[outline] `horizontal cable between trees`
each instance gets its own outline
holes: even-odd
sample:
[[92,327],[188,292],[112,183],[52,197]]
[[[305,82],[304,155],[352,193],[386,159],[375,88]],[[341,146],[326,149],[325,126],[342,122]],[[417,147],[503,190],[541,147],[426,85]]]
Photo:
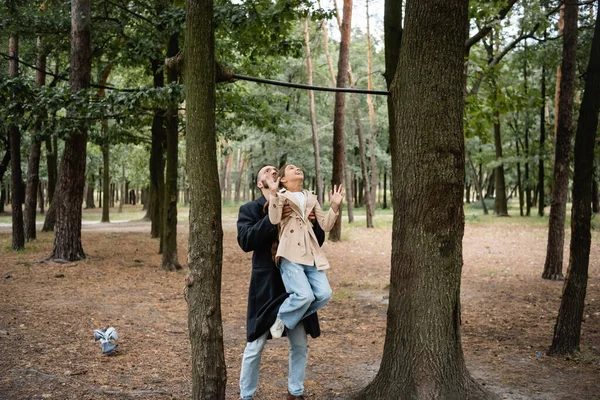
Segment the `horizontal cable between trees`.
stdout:
[[[230,82],[235,79],[267,84],[278,86],[288,87],[309,90],[331,92],[340,92],[364,94],[382,95],[387,96],[390,92],[363,89],[314,86],[273,80],[253,77],[242,75],[228,73],[220,82]],[[43,70],[18,58],[15,58],[19,63],[34,70],[42,71],[48,75],[60,80],[68,81],[68,78],[64,75],[57,75],[49,71]],[[126,88],[119,88],[105,85],[93,84],[93,83],[89,85],[94,88],[119,91],[124,92],[136,92],[140,89]],[[13,59],[13,57],[7,54],[0,52],[0,55],[7,60]]]
[[354,93],[367,94],[382,95],[386,96],[390,93],[386,91],[379,91],[363,89],[347,88],[326,87],[318,86],[314,86],[303,84],[292,83],[272,80],[241,75],[233,74],[231,79],[236,79],[250,81],[260,83],[268,84],[278,86],[289,87],[308,90],[331,92],[341,92]]

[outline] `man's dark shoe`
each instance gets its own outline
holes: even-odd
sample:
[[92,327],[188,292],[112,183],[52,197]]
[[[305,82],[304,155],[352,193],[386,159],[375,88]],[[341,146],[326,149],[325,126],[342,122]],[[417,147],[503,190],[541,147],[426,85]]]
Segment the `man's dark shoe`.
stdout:
[[288,392],[286,398],[286,400],[305,400],[305,399],[302,395],[298,396],[296,396]]

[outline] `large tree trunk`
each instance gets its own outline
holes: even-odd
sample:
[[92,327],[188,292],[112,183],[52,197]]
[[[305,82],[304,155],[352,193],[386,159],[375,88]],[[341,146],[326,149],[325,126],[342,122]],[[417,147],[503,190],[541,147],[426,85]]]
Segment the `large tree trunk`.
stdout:
[[[162,242],[162,268],[169,271],[178,270],[182,268],[178,260],[177,251],[177,209],[178,187],[177,187],[178,175],[178,104],[171,104],[168,109],[165,120],[166,124],[166,141],[167,151],[165,192],[164,205],[165,209],[164,214]],[[169,40],[167,51],[167,57],[174,57],[179,51],[177,34],[173,34]],[[177,82],[178,74],[173,70],[167,68],[167,82],[172,83]]]
[[[332,185],[340,185],[345,182],[345,172],[346,158],[344,129],[345,111],[345,93],[341,92],[336,92],[335,99],[334,121],[333,128],[333,152]],[[349,65],[350,43],[352,12],[352,0],[344,0],[343,13],[343,18],[340,30],[341,36],[338,65],[337,87],[342,88],[346,87]],[[333,229],[330,231],[329,240],[336,242],[341,240],[342,222],[342,208],[340,208],[340,215],[337,219]]]
[[546,258],[542,278],[554,280],[563,279],[562,267],[563,263],[563,251],[565,232],[565,219],[570,167],[570,145],[573,127],[573,110],[576,70],[577,28],[578,6],[576,2],[569,2],[564,4],[564,29],[563,42],[562,77],[560,85],[560,103],[557,116],[557,124],[558,128],[556,139],[553,188],[549,224],[548,240]]
[[[54,248],[50,259],[75,261],[86,257],[81,242],[81,229],[83,188],[85,180],[87,129],[83,124],[66,140],[59,176],[60,198],[56,208],[56,219]],[[71,0],[71,32],[70,83],[71,91],[75,93],[89,87],[91,71],[91,0]]]
[[[452,0],[442,2],[423,0],[408,0],[406,8],[406,21],[397,73],[391,89],[391,101],[394,105],[396,121],[392,151],[394,217],[392,245],[390,295],[386,336],[383,357],[379,371],[373,382],[355,398],[362,399],[492,399],[470,376],[465,365],[460,338],[460,290],[464,220],[462,208],[465,160],[463,130],[464,86],[463,68],[468,22],[468,1]],[[386,47],[399,45],[386,40]]]
[[226,380],[221,309],[221,279],[223,248],[222,243],[223,235],[221,217],[221,208],[216,151],[214,42],[213,19],[213,0],[186,0],[186,23],[184,81],[186,92],[186,118],[187,158],[191,195],[188,256],[189,272],[187,279],[188,322],[192,353],[192,399],[225,399]]
[[[23,198],[21,197],[22,191],[21,187],[22,183],[21,158],[20,152],[21,143],[21,139],[19,127],[12,124],[9,128],[9,139],[11,155],[11,209],[12,215],[12,250],[18,250],[23,249],[25,241],[23,215],[22,206]],[[14,79],[18,77],[19,73],[18,68],[18,49],[19,43],[17,34],[9,37],[9,55],[11,58],[9,62],[9,76]],[[18,93],[13,93],[12,96],[16,97]]]
[[[308,91],[309,101],[309,107],[311,122],[311,126],[313,142],[315,167],[315,176],[318,202],[323,206],[323,182],[320,170],[320,161],[319,140],[317,122],[315,112],[315,107],[314,92],[311,90]],[[306,59],[307,75],[308,85],[313,86],[313,79],[312,62],[310,48],[309,23],[308,18],[304,18],[304,34]]]
[[571,218],[571,235],[569,264],[553,338],[552,344],[549,350],[549,355],[564,355],[579,350],[581,327],[583,316],[588,274],[591,234],[590,230],[594,152],[594,144],[598,123],[598,116],[600,108],[600,14],[598,12],[588,67],[585,76],[585,88],[578,121],[575,141],[573,193],[573,204]]
[[[153,124],[151,129],[152,135],[152,140],[150,160],[150,202],[149,209],[151,213],[151,238],[160,238],[162,233],[164,188],[164,173],[165,165],[163,156],[166,138],[164,123],[165,110],[158,108],[154,110]],[[152,60],[152,65],[154,88],[164,87],[164,76],[162,67],[162,63],[158,60]]]
[[[31,145],[28,162],[27,179],[27,183],[25,199],[25,211],[24,218],[25,228],[24,230],[26,241],[36,240],[36,213],[38,197],[39,179],[39,168],[41,153],[41,145],[40,141],[34,139]],[[46,57],[47,53],[43,47],[42,39],[38,36],[37,43],[37,47],[36,68],[36,84],[40,86],[45,85],[46,75],[45,71],[46,67]],[[35,130],[39,132],[42,127],[42,119],[36,121]]]

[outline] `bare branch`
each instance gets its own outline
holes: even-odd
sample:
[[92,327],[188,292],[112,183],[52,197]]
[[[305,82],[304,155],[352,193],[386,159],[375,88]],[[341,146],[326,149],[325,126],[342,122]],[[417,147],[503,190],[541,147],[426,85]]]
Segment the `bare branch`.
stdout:
[[504,19],[513,6],[518,0],[510,0],[505,7],[501,9],[495,17],[487,24],[479,29],[477,33],[471,37],[467,39],[465,45],[468,53],[471,47],[478,42],[484,37],[492,30],[494,23],[503,19]]

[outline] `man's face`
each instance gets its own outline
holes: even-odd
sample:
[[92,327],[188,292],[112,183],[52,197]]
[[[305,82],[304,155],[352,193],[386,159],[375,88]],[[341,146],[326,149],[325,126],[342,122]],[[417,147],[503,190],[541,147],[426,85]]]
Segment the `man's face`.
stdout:
[[264,166],[259,172],[259,178],[257,183],[257,187],[261,189],[269,187],[267,181],[272,181],[272,182],[276,181],[278,174],[278,169],[272,166]]

